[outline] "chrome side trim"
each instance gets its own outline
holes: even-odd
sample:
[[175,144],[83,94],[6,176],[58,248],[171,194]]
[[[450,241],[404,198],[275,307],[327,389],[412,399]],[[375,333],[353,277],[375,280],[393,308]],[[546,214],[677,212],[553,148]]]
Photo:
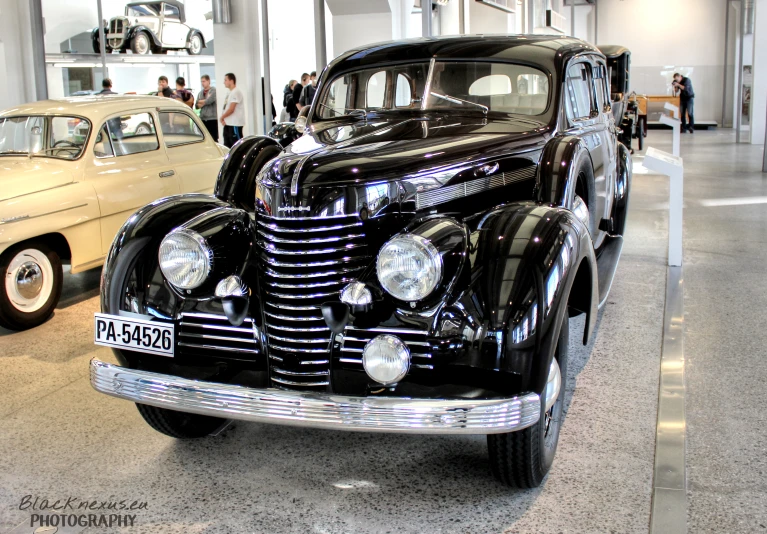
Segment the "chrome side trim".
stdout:
[[[540,399],[537,394],[529,393],[509,398],[475,400],[471,399],[422,399],[387,397],[356,397],[336,395],[318,391],[286,391],[278,389],[259,389],[195,380],[125,368],[93,359],[90,363],[90,378],[92,387],[102,393],[134,402],[186,412],[223,418],[307,427],[354,431],[429,434],[483,434],[511,432],[531,426],[539,420]],[[296,383],[298,387],[308,383]]]
[[[46,216],[63,212],[68,211],[87,206],[89,204],[85,203],[65,208],[44,213],[36,215],[25,215],[16,217],[8,218],[0,220],[0,225],[9,224],[16,222],[25,221]],[[18,198],[17,196],[12,198]]]
[[416,209],[421,209],[486,191],[513,183],[535,178],[536,166],[532,165],[531,166],[510,172],[505,172],[486,177],[471,180],[458,184],[438,188],[433,190],[420,193],[416,193],[415,199],[416,203]]

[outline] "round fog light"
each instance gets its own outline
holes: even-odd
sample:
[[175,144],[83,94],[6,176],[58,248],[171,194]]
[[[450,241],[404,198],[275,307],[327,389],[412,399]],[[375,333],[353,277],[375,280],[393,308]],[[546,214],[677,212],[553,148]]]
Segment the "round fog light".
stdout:
[[374,380],[382,384],[387,385],[395,383],[402,379],[408,373],[410,362],[410,353],[406,345],[397,337],[390,335],[379,335],[367,343],[363,350],[362,362],[366,373]]

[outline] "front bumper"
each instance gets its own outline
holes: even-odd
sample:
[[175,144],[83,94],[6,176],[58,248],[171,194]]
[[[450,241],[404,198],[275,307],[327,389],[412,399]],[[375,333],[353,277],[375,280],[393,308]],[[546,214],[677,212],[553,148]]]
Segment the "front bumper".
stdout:
[[321,392],[287,391],[275,389],[260,389],[180,378],[174,376],[126,368],[92,359],[90,365],[91,384],[96,390],[109,395],[144,404],[180,411],[223,418],[306,427],[357,431],[426,434],[487,434],[511,432],[531,426],[538,421],[540,413],[540,396],[534,393],[509,398],[474,400],[417,399],[397,397],[350,397]]

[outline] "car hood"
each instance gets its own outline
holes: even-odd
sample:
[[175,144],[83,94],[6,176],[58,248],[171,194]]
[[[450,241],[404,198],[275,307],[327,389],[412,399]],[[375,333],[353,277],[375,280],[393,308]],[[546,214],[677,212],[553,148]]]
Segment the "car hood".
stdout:
[[73,176],[68,166],[72,162],[57,162],[49,159],[36,157],[30,159],[25,157],[0,157],[0,201],[6,200],[66,185],[73,182]]
[[436,118],[419,117],[402,120],[371,120],[331,127],[309,132],[291,144],[276,161],[265,170],[261,177],[264,182],[286,187],[294,179],[302,188],[323,185],[346,185],[424,175],[457,166],[464,167],[497,157],[533,151],[540,148],[551,135],[550,126],[531,119],[492,121],[474,116],[444,116]]

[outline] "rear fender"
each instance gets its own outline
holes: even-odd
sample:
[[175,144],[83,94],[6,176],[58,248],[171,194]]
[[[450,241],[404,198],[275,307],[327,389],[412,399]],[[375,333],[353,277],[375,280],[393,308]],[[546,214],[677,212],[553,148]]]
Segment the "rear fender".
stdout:
[[584,289],[589,301],[586,305],[587,320],[584,340],[590,336],[596,316],[598,303],[596,262],[588,230],[569,210],[532,203],[514,203],[488,214],[478,228],[477,252],[472,279],[487,329],[485,339],[496,338],[500,352],[496,365],[501,370],[523,376],[523,390],[541,392],[545,386],[549,368],[563,320],[567,320],[570,293],[582,263],[586,263],[590,277],[584,280],[590,287]]
[[613,233],[617,235],[623,235],[625,231],[628,209],[629,197],[633,173],[632,161],[629,149],[623,143],[618,143],[617,156],[618,154],[618,169],[615,190],[613,218],[614,222]]

